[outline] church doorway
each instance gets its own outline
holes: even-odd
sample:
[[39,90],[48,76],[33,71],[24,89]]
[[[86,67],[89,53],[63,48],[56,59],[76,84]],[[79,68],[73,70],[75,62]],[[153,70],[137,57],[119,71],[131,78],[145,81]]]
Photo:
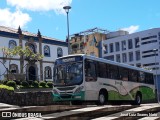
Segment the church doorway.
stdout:
[[30,66],[28,72],[29,80],[36,80],[36,70],[34,66]]

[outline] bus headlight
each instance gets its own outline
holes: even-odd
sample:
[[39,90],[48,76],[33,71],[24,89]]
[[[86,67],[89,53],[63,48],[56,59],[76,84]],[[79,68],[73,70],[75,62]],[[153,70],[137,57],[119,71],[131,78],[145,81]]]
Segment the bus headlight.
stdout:
[[81,92],[84,87],[85,86],[81,86],[77,88],[74,93],[78,93]]
[[58,93],[56,89],[53,89],[53,94],[58,94]]

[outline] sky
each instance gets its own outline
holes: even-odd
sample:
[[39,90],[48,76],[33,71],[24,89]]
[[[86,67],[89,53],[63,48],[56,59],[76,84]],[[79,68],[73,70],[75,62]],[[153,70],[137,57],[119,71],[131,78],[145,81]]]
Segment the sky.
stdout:
[[160,11],[159,7],[160,3],[160,0],[0,0],[0,25],[14,28],[18,29],[18,26],[21,26],[21,29],[30,32],[37,34],[39,28],[42,35],[54,38],[65,41],[67,34],[67,17],[65,11],[63,10],[63,6],[69,5],[72,7],[69,13],[69,29],[71,35],[85,30],[97,27],[103,29],[107,30],[112,32],[120,29],[128,31],[130,33],[141,31],[148,29],[160,27]]

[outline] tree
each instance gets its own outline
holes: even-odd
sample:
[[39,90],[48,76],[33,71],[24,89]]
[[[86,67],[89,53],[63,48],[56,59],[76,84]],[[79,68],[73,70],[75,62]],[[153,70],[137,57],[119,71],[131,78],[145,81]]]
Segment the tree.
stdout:
[[[28,61],[29,62],[35,62],[39,61],[43,59],[43,55],[42,55],[39,53],[34,53],[27,45],[24,49],[20,46],[17,46],[12,49],[4,47],[2,48],[3,56],[3,62],[1,62],[4,66],[6,68],[7,74],[7,80],[8,78],[8,73],[10,73],[10,72],[6,66],[5,64],[6,60],[9,60],[9,66],[10,66],[12,58],[16,56],[22,57],[23,59]],[[20,68],[23,69],[23,68],[24,67]]]

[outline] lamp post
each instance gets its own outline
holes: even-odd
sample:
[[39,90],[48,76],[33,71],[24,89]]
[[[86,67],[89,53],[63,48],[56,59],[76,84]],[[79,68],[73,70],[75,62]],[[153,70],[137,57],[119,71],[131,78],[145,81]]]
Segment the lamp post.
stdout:
[[[159,92],[158,85],[157,72],[157,68],[155,67],[156,73],[155,76],[155,80],[157,92],[157,98],[159,104]],[[155,58],[155,65],[156,67],[157,62],[156,64],[157,61],[156,60],[156,51],[159,49],[153,49],[152,51],[154,52]]]
[[67,38],[68,44],[68,55],[70,53],[70,49],[69,36],[69,20],[68,16],[69,10],[72,8],[69,6],[64,6],[63,8],[67,14],[67,28],[68,34]]

